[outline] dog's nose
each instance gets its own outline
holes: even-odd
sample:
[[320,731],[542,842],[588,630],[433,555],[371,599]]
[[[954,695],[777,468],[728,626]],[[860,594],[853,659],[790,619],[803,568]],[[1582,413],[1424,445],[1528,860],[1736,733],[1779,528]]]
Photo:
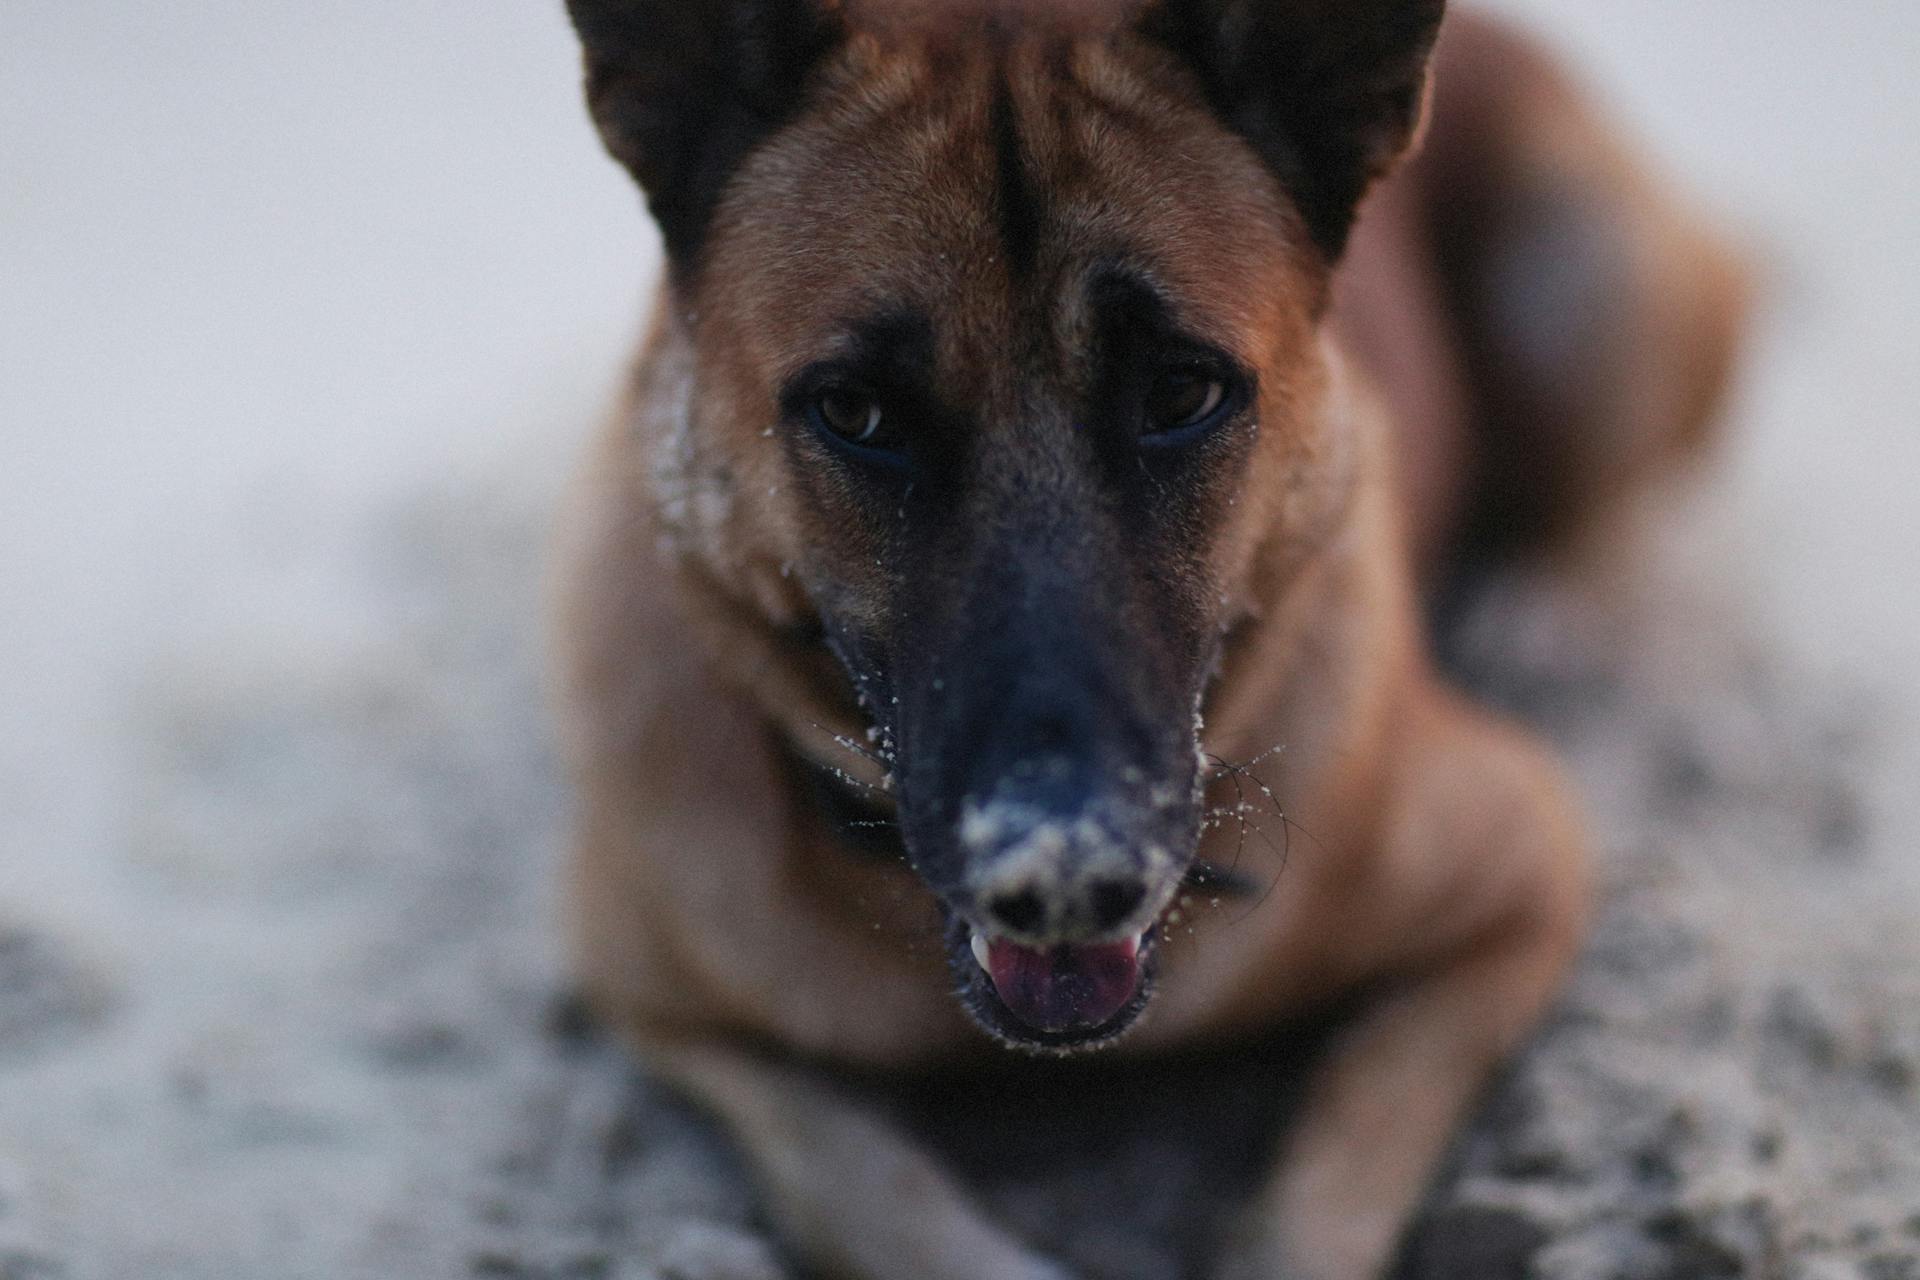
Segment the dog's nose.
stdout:
[[1051,941],[1078,941],[1082,934],[1096,936],[1117,933],[1128,923],[1147,895],[1147,886],[1138,879],[1108,878],[1095,880],[1083,889],[1069,885],[1065,892],[1051,899],[1031,887],[1018,887],[1009,892],[990,893],[985,902],[987,915],[1011,936],[1044,937]]
[[1053,943],[1082,941],[1123,932],[1149,893],[1141,878],[1107,876],[1088,883],[1075,883],[1048,870],[1043,876],[1044,887],[1035,886],[1029,868],[1010,867],[977,883],[975,896],[992,925],[1006,935],[1031,941]]
[[1094,882],[1084,896],[1084,910],[1075,910],[1071,900],[1061,904],[1058,912],[1045,896],[1030,887],[1017,887],[1008,892],[990,892],[985,902],[986,913],[1010,934],[1028,936],[1048,932],[1057,915],[1068,918],[1084,916],[1095,934],[1113,933],[1126,923],[1147,896],[1146,886],[1137,880],[1108,878]]
[[1150,923],[1157,889],[1169,878],[1172,859],[1167,850],[1127,832],[1124,825],[1098,809],[1068,813],[1001,794],[987,802],[965,806],[961,837],[968,861],[967,889],[983,922],[996,931],[1033,945],[1082,942],[1141,931]]

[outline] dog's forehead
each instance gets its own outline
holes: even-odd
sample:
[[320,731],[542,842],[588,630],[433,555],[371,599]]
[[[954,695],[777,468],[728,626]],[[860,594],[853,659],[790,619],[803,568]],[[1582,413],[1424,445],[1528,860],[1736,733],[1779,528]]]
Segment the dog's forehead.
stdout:
[[1112,34],[1089,38],[1046,29],[1005,38],[855,39],[825,78],[813,106],[751,159],[731,187],[718,219],[703,287],[733,317],[751,317],[755,361],[776,378],[818,358],[850,324],[870,315],[908,312],[930,318],[943,363],[972,368],[1043,332],[1069,341],[1093,270],[1118,266],[1146,278],[1189,327],[1229,347],[1256,348],[1304,292],[1311,261],[1303,233],[1270,173],[1205,110],[1183,74]]

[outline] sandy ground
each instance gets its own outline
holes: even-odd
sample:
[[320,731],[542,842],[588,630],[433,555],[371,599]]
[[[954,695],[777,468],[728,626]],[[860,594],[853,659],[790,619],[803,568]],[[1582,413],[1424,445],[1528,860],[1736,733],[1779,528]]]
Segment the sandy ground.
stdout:
[[[382,1276],[629,1277],[781,1274],[724,1149],[566,1018],[550,876],[566,823],[538,694],[540,548],[554,496],[631,343],[655,250],[632,195],[585,129],[558,4],[87,4],[13,0],[0,10],[0,1165],[0,1280]],[[1920,521],[1914,506],[1920,391],[1920,17],[1905,0],[1513,2],[1570,46],[1619,111],[1769,262],[1771,301],[1722,464],[1666,513],[1632,573],[1602,584],[1503,583],[1461,640],[1480,685],[1557,736],[1578,765],[1603,833],[1608,909],[1562,1012],[1466,1141],[1407,1261],[1411,1277],[1920,1278],[1920,695]],[[963,1167],[979,1169],[981,1132],[1024,1144],[1014,1172],[980,1173],[995,1210],[1104,1277],[1175,1277],[1230,1173],[1201,1158],[1209,1128],[1278,1113],[1257,1057],[1126,1086],[1134,1122],[1111,1140],[1069,1087],[1037,1134],[969,1099],[970,1124],[902,1099]]]

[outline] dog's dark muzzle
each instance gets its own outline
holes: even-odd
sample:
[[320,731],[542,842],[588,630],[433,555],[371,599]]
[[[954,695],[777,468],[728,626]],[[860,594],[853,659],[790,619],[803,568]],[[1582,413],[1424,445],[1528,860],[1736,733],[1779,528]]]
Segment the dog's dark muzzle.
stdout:
[[1192,706],[1195,677],[1170,660],[1169,645],[1137,625],[1141,615],[1111,582],[1045,565],[1006,576],[927,631],[896,669],[901,698],[896,769],[906,844],[915,866],[956,919],[954,954],[965,978],[983,987],[976,1013],[1003,1037],[1107,1035],[1144,1002],[1151,929],[1177,892],[1197,836]]

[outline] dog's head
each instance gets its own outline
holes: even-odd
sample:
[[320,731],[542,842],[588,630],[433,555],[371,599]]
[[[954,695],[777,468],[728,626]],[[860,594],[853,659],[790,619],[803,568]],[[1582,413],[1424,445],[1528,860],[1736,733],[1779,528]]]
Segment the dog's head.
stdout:
[[669,471],[698,492],[679,518],[719,578],[747,578],[777,563],[783,582],[742,598],[797,593],[850,676],[891,773],[910,862],[944,904],[963,999],[986,1028],[1019,1046],[1064,1048],[1100,1042],[1127,1028],[1146,1002],[1155,930],[1194,854],[1200,826],[1199,712],[1224,636],[1336,522],[1351,482],[1351,449],[1323,408],[1319,331],[1329,277],[1364,189],[1403,150],[1416,123],[1442,0],[1163,0],[1145,5],[994,0],[570,0],[587,53],[589,101],[605,140],[645,188],[667,244],[675,325],[686,347]]

